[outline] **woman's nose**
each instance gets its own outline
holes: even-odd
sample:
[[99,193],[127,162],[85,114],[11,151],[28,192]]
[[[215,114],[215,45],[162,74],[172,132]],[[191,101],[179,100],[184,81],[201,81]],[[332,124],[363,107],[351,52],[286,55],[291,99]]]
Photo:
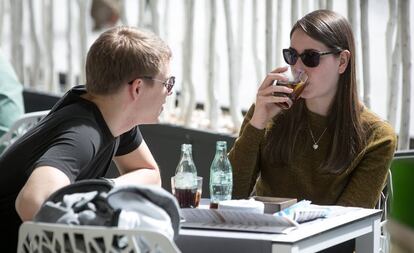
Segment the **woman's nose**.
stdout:
[[293,68],[296,72],[296,70],[303,72],[304,72],[305,66],[302,61],[301,57],[298,57],[298,59],[294,65],[293,64]]

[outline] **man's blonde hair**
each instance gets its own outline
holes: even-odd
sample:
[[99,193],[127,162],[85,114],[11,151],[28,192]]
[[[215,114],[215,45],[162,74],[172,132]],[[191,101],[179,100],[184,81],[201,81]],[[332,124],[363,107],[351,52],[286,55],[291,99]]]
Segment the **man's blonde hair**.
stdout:
[[140,30],[136,28],[124,26],[118,26],[107,31],[101,34],[97,40],[93,43],[88,53],[86,61],[86,87],[87,91],[93,94],[105,95],[117,92],[122,85],[141,76],[154,76],[160,73],[164,65],[167,64],[171,57],[171,51],[167,44],[157,36],[150,32]]

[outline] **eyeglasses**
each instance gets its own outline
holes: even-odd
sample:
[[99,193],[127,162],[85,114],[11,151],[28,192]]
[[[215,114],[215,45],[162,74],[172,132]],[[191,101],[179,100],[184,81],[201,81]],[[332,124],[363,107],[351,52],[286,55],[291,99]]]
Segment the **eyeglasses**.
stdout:
[[[165,81],[153,78],[154,77],[146,76],[141,76],[143,77],[138,77],[136,78],[146,79],[154,81],[161,82],[166,88],[168,93],[170,93],[175,83],[175,76],[172,76],[170,77],[166,80]],[[128,84],[132,84],[135,79],[129,82],[128,83]]]
[[295,49],[291,48],[287,48],[289,49],[283,49],[283,56],[286,63],[290,65],[295,65],[299,57],[300,57],[304,65],[308,67],[316,67],[319,65],[320,61],[320,57],[325,55],[332,54],[336,54],[341,52],[343,50],[337,49],[333,51],[320,52],[312,49],[308,49],[304,50],[300,55]]

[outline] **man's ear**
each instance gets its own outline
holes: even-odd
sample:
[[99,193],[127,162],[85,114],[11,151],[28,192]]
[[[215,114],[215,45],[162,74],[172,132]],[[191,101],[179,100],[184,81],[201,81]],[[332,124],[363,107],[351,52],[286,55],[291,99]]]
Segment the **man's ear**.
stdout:
[[139,93],[141,91],[142,81],[139,79],[135,79],[137,80],[134,80],[132,84],[129,84],[130,88],[129,86],[129,92],[132,97],[136,97]]
[[339,58],[339,68],[338,70],[339,74],[343,74],[345,71],[349,63],[349,61],[351,57],[351,52],[350,54],[349,50],[344,50],[340,53]]

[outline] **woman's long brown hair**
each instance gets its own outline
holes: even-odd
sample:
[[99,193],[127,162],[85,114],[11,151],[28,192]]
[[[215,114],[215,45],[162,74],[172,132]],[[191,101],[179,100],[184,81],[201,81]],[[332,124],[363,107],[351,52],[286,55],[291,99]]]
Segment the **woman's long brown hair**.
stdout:
[[[334,173],[340,173],[349,166],[355,156],[362,148],[364,144],[363,135],[364,131],[361,123],[360,116],[363,106],[358,99],[356,78],[355,55],[355,47],[353,34],[349,22],[342,16],[334,12],[327,10],[318,10],[308,14],[301,19],[297,21],[291,30],[290,37],[298,29],[303,30],[307,35],[333,49],[349,50],[351,56],[347,67],[344,73],[340,75],[338,82],[338,88],[330,109],[328,115],[328,130],[333,137],[329,154],[324,163],[320,166],[324,171]],[[294,159],[294,153],[296,141],[303,134],[307,134],[308,120],[306,117],[306,106],[304,100],[300,100],[290,109],[275,117],[272,125],[268,132],[269,140],[264,151],[270,155],[267,157],[273,157],[273,162],[288,164]]]

